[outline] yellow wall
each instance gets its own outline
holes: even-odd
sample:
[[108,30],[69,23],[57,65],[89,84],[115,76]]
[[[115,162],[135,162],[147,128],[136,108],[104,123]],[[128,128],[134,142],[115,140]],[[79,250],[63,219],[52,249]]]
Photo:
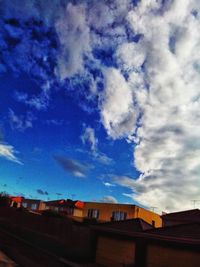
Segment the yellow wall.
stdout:
[[162,221],[161,217],[157,214],[148,210],[142,208],[137,206],[135,206],[135,218],[142,218],[142,219],[150,224],[152,224],[152,221],[155,221],[155,227],[161,227],[162,225]]
[[38,209],[38,210],[42,210],[41,211],[46,209],[46,204],[44,202],[40,202]]
[[122,267],[126,265],[130,265],[135,263],[135,245],[134,241],[121,240],[117,240],[113,238],[100,236],[98,239],[96,254],[96,263],[101,264],[104,266],[111,267]]
[[74,209],[73,216],[79,217],[83,217],[83,210],[79,209]]
[[83,215],[83,217],[87,217],[88,215],[88,210],[91,209],[98,209],[99,211],[99,217],[98,219],[102,221],[110,221],[112,216],[112,212],[114,211],[118,211],[127,212],[127,219],[133,218],[134,210],[134,206],[132,205],[117,204],[107,203],[102,203],[88,202],[84,202]]
[[199,267],[200,265],[200,253],[198,252],[186,250],[177,249],[173,248],[165,247],[154,245],[148,245],[147,254],[147,267]]
[[147,222],[151,224],[154,219],[155,223],[156,228],[157,227],[161,227],[162,223],[162,221],[159,215],[153,212],[144,209],[134,205],[123,204],[103,203],[88,202],[84,202],[83,215],[81,216],[86,217],[88,216],[88,210],[91,209],[98,209],[99,211],[99,216],[98,220],[103,221],[110,221],[112,216],[112,212],[114,211],[118,211],[127,212],[127,217],[126,219],[140,218]]

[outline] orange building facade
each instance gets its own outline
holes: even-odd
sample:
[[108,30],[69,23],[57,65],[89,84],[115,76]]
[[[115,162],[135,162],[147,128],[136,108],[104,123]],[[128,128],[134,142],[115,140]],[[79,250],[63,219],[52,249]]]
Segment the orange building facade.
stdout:
[[129,219],[140,218],[152,225],[156,227],[160,227],[162,225],[162,221],[160,216],[159,215],[155,213],[135,205],[125,204],[104,203],[90,202],[84,202],[82,209],[79,209],[77,213],[75,208],[74,212],[74,216],[86,218],[97,219],[95,220],[104,222],[109,221],[117,221]]

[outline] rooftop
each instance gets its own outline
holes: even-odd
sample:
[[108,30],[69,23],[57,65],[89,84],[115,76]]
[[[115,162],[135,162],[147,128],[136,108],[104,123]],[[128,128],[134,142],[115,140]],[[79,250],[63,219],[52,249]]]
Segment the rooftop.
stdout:
[[134,218],[136,219],[131,219],[119,221],[116,221],[101,223],[102,224],[98,225],[104,229],[107,228],[123,230],[129,232],[142,232],[148,229],[152,229],[153,227],[153,226],[149,224],[142,219],[138,218]]
[[176,225],[171,226],[163,227],[147,230],[146,233],[149,233],[161,236],[176,237],[181,238],[185,238],[196,239],[200,240],[200,223],[196,222],[197,223],[191,223]]
[[183,220],[187,220],[191,221],[192,220],[196,220],[200,221],[200,210],[198,209],[191,209],[193,210],[188,210],[177,212],[176,212],[165,214],[161,216],[164,220],[167,219]]

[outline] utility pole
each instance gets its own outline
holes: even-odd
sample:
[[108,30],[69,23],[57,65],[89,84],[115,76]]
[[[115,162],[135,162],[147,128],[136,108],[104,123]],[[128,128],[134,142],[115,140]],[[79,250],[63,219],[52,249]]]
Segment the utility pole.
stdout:
[[195,200],[191,200],[193,204],[194,210],[195,208],[195,206],[197,202],[200,202],[200,200],[194,199]]

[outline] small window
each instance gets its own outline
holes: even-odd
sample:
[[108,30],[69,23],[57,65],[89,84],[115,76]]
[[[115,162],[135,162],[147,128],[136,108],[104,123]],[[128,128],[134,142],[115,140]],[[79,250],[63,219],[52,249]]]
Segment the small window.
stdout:
[[127,216],[127,213],[122,211],[116,211],[112,212],[112,215],[111,220],[118,221],[122,220],[126,220]]
[[88,212],[88,218],[94,218],[98,219],[99,217],[99,210],[97,209],[89,209]]
[[22,206],[25,208],[27,208],[28,204],[25,202],[21,204],[23,205]]
[[37,204],[33,203],[35,204],[31,204],[31,208],[32,210],[36,210],[37,208]]
[[152,220],[152,226],[155,227],[155,222],[156,221]]

